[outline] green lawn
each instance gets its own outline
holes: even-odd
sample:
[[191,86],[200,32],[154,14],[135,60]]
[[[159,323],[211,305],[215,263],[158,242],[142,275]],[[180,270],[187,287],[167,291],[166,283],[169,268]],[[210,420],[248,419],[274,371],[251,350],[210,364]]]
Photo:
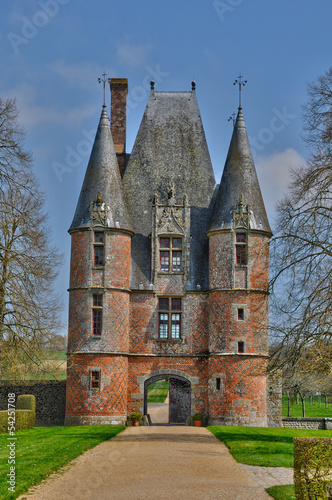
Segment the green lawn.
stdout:
[[169,382],[164,380],[160,380],[153,383],[148,386],[148,403],[164,403],[169,391]]
[[[33,486],[39,483],[51,473],[64,466],[87,450],[92,448],[102,442],[110,439],[126,428],[123,426],[98,425],[94,426],[60,427],[39,427],[15,433],[16,451],[15,464],[16,482],[15,493],[9,493],[7,481],[1,480],[0,485],[0,499],[13,500]],[[10,450],[7,446],[11,439],[8,434],[0,434],[0,477],[5,478],[9,471],[8,459]]]
[[[305,398],[305,417],[328,418],[332,418],[332,405],[331,396],[328,396],[328,404],[326,409],[325,406],[325,399],[323,396],[321,399],[321,406],[319,407],[318,397],[316,395],[313,400],[313,404],[310,406],[310,398],[308,397]],[[302,417],[302,404],[299,398],[299,404],[296,404],[294,395],[291,396],[290,415],[292,417]],[[284,394],[282,404],[282,416],[286,417],[288,409],[287,396]]]
[[[243,427],[221,426],[211,426],[207,428],[218,438],[225,443],[234,457],[238,462],[250,465],[280,467],[293,467],[293,437],[308,436],[313,436],[332,437],[332,431],[320,431],[296,429],[278,428],[265,428]],[[277,486],[267,490],[270,495],[277,500],[291,500],[295,499],[293,485]]]

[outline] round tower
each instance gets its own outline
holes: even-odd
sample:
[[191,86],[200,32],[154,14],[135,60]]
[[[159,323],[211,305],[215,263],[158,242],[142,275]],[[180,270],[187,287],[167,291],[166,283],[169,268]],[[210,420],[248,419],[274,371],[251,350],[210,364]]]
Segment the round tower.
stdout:
[[71,257],[70,284],[67,385],[66,425],[125,422],[127,414],[128,353],[129,343],[129,301],[131,242],[133,232],[122,194],[121,180],[106,110],[104,105],[73,222],[69,230],[72,238]]
[[208,232],[209,244],[209,424],[266,426],[266,370],[268,358],[268,274],[269,260],[268,241],[272,234],[267,217],[252,157],[241,107],[238,113]]

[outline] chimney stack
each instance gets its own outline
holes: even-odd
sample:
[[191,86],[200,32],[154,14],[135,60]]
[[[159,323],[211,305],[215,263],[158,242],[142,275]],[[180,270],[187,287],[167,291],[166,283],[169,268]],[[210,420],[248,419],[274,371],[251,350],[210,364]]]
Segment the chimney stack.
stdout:
[[110,80],[111,98],[111,132],[118,161],[121,177],[123,177],[126,166],[126,109],[128,89],[128,80],[125,78],[111,78]]

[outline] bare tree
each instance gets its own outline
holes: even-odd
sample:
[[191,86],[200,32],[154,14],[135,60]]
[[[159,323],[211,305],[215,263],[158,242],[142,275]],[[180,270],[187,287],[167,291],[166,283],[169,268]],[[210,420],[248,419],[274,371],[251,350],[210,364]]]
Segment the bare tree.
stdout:
[[[288,345],[289,355],[295,361],[300,358],[303,351],[307,346],[316,345],[321,367],[330,373],[331,367],[330,351],[323,348],[325,342],[329,343],[332,336],[332,244],[331,236],[332,218],[332,68],[308,87],[308,101],[305,107],[305,139],[312,149],[310,157],[306,165],[294,172],[288,195],[279,204],[277,208],[278,217],[276,233],[271,245],[272,278],[271,285],[273,293],[272,308],[274,312],[272,324],[274,335],[281,339],[281,346]],[[279,352],[274,357],[274,364],[284,361]]]
[[23,150],[23,133],[20,127],[15,127],[17,114],[14,101],[7,101],[0,115],[3,120],[0,127],[1,144],[0,173],[0,326],[1,364],[2,371],[11,369],[11,374],[22,373],[23,364],[38,363],[43,346],[50,343],[59,329],[60,324],[59,315],[61,307],[59,298],[55,296],[53,288],[61,261],[61,255],[50,243],[50,231],[44,209],[44,198],[31,168],[31,155]]
[[18,114],[15,99],[10,99],[4,100],[0,98],[0,188],[8,187],[8,185],[18,185],[23,190],[27,188],[24,184],[20,184],[21,179],[19,173],[24,172],[31,171],[32,165],[32,156],[30,152],[25,151],[24,146],[25,133],[23,129],[17,122]]

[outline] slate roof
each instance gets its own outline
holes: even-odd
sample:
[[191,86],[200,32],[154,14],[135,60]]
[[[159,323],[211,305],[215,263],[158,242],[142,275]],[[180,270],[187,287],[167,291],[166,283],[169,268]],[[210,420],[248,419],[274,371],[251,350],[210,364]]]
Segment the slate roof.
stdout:
[[91,202],[96,200],[98,193],[101,193],[103,201],[109,206],[107,226],[111,228],[119,228],[132,231],[132,227],[125,204],[122,191],[121,179],[115,151],[110,129],[109,121],[106,110],[106,106],[104,104],[102,111],[87,169],[73,221],[69,231],[79,228],[89,227],[90,223],[90,206]]
[[148,288],[151,280],[151,246],[152,204],[154,196],[157,192],[161,203],[165,202],[170,181],[174,182],[176,203],[182,204],[184,194],[187,194],[191,212],[191,287],[195,289],[198,283],[205,290],[208,286],[208,242],[206,234],[212,211],[212,199],[215,186],[215,180],[195,92],[159,92],[152,89],[137,136],[123,179],[123,191],[135,233],[132,242],[132,278],[131,287],[135,289],[142,283],[144,288]]
[[230,229],[232,226],[232,212],[234,204],[238,204],[241,194],[243,194],[245,204],[250,206],[251,213],[250,220],[250,229],[263,231],[272,234],[266,212],[262,196],[250,147],[243,115],[241,107],[239,109],[221,181],[219,187],[217,196],[209,229],[211,231],[222,229]]

